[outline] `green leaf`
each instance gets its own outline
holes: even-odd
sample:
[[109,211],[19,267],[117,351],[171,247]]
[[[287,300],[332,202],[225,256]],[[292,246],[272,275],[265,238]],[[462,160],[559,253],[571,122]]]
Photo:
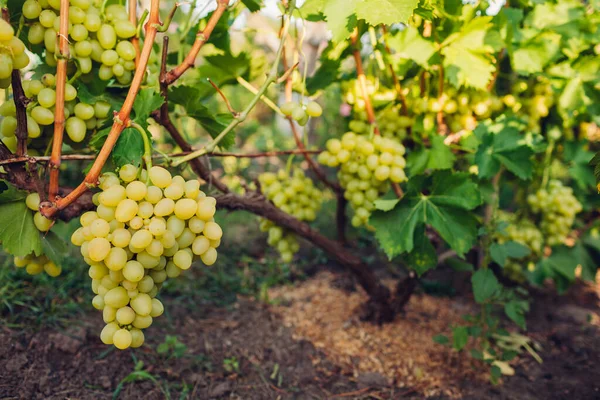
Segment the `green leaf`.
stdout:
[[406,23],[412,14],[418,3],[419,0],[322,0],[320,1],[310,1],[305,11],[315,14],[320,12],[324,14],[329,29],[331,30],[334,42],[339,42],[345,40],[352,32],[356,26],[358,20],[363,19],[372,26],[383,24],[389,25],[402,22]]
[[377,210],[386,211],[391,211],[397,205],[400,200],[401,199],[376,199],[374,203]]
[[426,169],[437,170],[451,169],[456,158],[449,146],[444,143],[444,137],[438,135],[434,135],[430,138],[431,144],[431,148],[424,148],[417,152],[411,153],[408,160],[408,164],[410,168],[411,174],[415,175],[422,174]]
[[457,258],[449,258],[445,263],[450,266],[453,270],[460,272],[470,272],[474,271],[474,268],[472,264],[461,259]]
[[484,17],[476,17],[461,27],[460,31],[452,34],[443,42],[441,52],[444,56],[443,64],[445,68],[446,77],[453,86],[457,87],[466,86],[481,89],[486,89],[496,68],[492,54],[503,46],[499,33],[493,30],[492,17],[486,16]]
[[[242,52],[236,56],[228,52],[224,54],[206,57],[206,60],[214,66],[221,72],[225,72],[230,75],[229,80],[234,80],[238,77],[246,74],[250,66],[250,56],[246,53]],[[221,77],[220,82],[224,84],[226,80]]]
[[412,60],[421,66],[425,68],[429,67],[428,60],[435,54],[436,50],[433,42],[425,39],[416,28],[408,26],[403,30],[397,33],[396,35],[389,38],[388,45],[396,52],[392,55],[394,59],[408,59]]
[[63,264],[64,257],[67,256],[67,252],[68,250],[66,242],[62,239],[54,232],[50,231],[40,235],[44,254],[52,261],[59,266]]
[[454,349],[460,351],[467,345],[468,341],[469,335],[467,327],[459,326],[452,329],[453,345]]
[[519,300],[511,300],[504,305],[504,310],[506,315],[522,329],[526,329],[526,325],[525,314],[529,309],[529,304],[527,301]]
[[414,248],[410,253],[406,259],[407,264],[411,268],[421,277],[427,271],[436,267],[438,262],[438,257],[435,249],[431,242],[425,233],[425,225],[421,224],[415,231]]
[[132,164],[136,166],[140,166],[142,162],[142,157],[144,153],[144,143],[140,133],[136,130],[132,128],[126,128],[121,134],[112,152],[112,159],[115,166],[120,167],[126,164]]
[[262,6],[262,1],[256,0],[242,0],[242,3],[252,12],[256,12],[260,10]]
[[15,256],[24,257],[33,253],[40,256],[42,253],[42,245],[39,232],[35,226],[33,220],[33,212],[26,207],[25,200],[27,193],[17,190],[13,187],[9,187],[8,189],[0,193],[0,240],[3,250]]
[[521,179],[530,179],[533,172],[533,162],[532,157],[534,153],[532,149],[526,143],[524,137],[521,133],[522,126],[519,121],[509,118],[505,118],[491,125],[479,124],[474,133],[482,140],[475,156],[475,162],[478,167],[479,177],[483,179],[492,178],[499,170],[502,165]]
[[433,341],[438,344],[445,345],[449,343],[449,339],[446,335],[438,334],[433,337]]
[[[195,119],[213,138],[223,131],[228,124],[232,121],[233,117],[229,114],[214,114],[200,102],[201,95],[199,91],[195,88],[188,86],[181,85],[170,89],[169,94],[169,100],[184,107],[188,116]],[[235,133],[232,130],[219,144],[220,147],[227,148],[234,144]]]
[[504,267],[508,258],[513,258],[517,259],[522,258],[529,255],[531,251],[528,247],[516,242],[512,241],[507,242],[502,244],[495,243],[490,246],[490,253],[492,260],[502,267]]
[[146,88],[141,90],[140,90],[133,105],[133,110],[135,114],[133,120],[144,128],[148,127],[147,119],[151,118],[151,113],[161,107],[165,99],[152,88]]
[[596,179],[596,182],[599,183],[600,181],[600,152],[599,152],[594,155],[594,157],[590,160],[589,165],[593,168],[593,172]]
[[415,230],[421,224],[428,224],[438,231],[442,238],[455,250],[459,256],[470,250],[477,237],[477,221],[474,215],[468,211],[482,203],[478,188],[467,173],[452,173],[448,170],[435,173],[432,177],[418,176],[409,180],[408,189],[405,195],[398,203],[393,210],[386,212],[378,210],[371,215],[370,223],[375,229],[377,241],[390,259],[404,252],[411,252],[414,247]]
[[549,32],[545,32],[530,40],[519,45],[518,49],[514,51],[511,61],[513,68],[520,74],[527,75],[544,71],[544,67],[557,57],[560,51],[560,45],[561,35]]
[[317,91],[325,89],[337,81],[340,72],[341,60],[339,58],[334,60],[327,58],[321,60],[321,64],[314,74],[314,75],[308,78],[306,82],[306,88],[309,93],[316,93]]
[[471,280],[472,284],[474,297],[476,302],[481,304],[492,298],[500,291],[502,287],[491,269],[481,269],[474,273]]

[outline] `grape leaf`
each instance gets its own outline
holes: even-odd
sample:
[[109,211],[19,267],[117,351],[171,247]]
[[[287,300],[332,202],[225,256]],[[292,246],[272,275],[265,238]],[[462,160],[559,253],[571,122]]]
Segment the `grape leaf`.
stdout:
[[535,73],[542,72],[544,67],[550,63],[560,52],[560,43],[561,35],[550,32],[543,32],[543,33],[523,43],[520,43],[511,58],[512,67],[520,74],[527,75]]
[[446,77],[454,87],[468,86],[485,90],[496,68],[492,54],[503,46],[499,31],[493,30],[492,17],[486,16],[473,19],[461,27],[461,30],[450,35],[442,44],[441,52],[444,56],[443,64],[446,70]]
[[504,308],[505,314],[522,329],[526,329],[526,325],[525,314],[529,309],[529,304],[527,301],[514,299],[504,304]]
[[251,12],[255,12],[260,10],[262,6],[262,1],[256,0],[242,0],[242,2]]
[[17,190],[13,187],[9,187],[8,189],[0,193],[0,242],[5,251],[15,256],[23,257],[34,253],[38,255],[42,254],[42,246],[40,238],[40,234],[33,221],[33,212],[26,207],[25,200],[27,193],[22,191]]
[[469,334],[467,327],[463,326],[459,326],[452,329],[453,347],[455,350],[460,351],[466,346],[468,342]]
[[414,240],[415,244],[412,253],[411,251],[406,259],[407,264],[411,268],[420,276],[427,271],[436,267],[438,262],[438,257],[436,251],[431,242],[425,233],[425,225],[421,224],[415,229]]
[[466,173],[452,173],[448,171],[435,172],[431,177],[421,176],[413,177],[408,184],[408,189],[405,195],[398,203],[393,210],[387,212],[380,210],[373,213],[369,222],[375,229],[375,235],[380,245],[390,259],[404,252],[411,252],[415,246],[414,240],[416,228],[421,224],[428,224],[438,231],[441,236],[459,255],[463,255],[472,247],[477,237],[477,219],[469,211],[481,204],[481,197],[477,186]]
[[[213,138],[223,131],[226,126],[231,122],[233,117],[229,114],[214,114],[199,101],[200,95],[199,91],[195,88],[188,86],[181,85],[170,89],[169,94],[169,100],[184,107],[186,111],[187,115],[197,120],[200,124]],[[227,148],[233,145],[235,136],[233,131],[228,134],[225,137],[218,145],[224,148]]]
[[491,269],[480,269],[473,274],[471,279],[475,301],[481,304],[492,298],[500,291],[502,287]]
[[532,158],[534,151],[525,143],[523,135],[520,132],[522,125],[520,121],[510,118],[504,118],[491,125],[487,124],[479,124],[475,130],[475,135],[480,139],[481,143],[475,156],[475,163],[477,164],[480,178],[485,179],[490,178],[496,174],[502,165],[520,178],[526,180],[531,178],[533,171],[533,162]]
[[530,249],[526,246],[517,242],[511,241],[503,243],[495,243],[490,246],[490,253],[492,260],[502,267],[504,267],[508,258],[513,258],[518,259],[530,255]]
[[388,44],[395,52],[392,57],[395,59],[408,59],[412,60],[426,69],[429,65],[428,60],[435,54],[436,50],[434,45],[431,41],[424,39],[417,29],[409,26],[403,30],[388,39]]
[[302,11],[313,15],[320,13],[324,14],[329,28],[331,30],[334,42],[340,42],[346,39],[352,32],[356,26],[358,20],[363,19],[368,23],[373,26],[384,24],[390,25],[396,23],[407,22],[417,5],[419,0],[316,0],[312,0],[305,8],[301,8]]
[[67,246],[64,240],[59,237],[56,233],[52,232],[47,232],[41,235],[41,240],[44,253],[48,258],[56,264],[61,265],[63,264],[63,260],[67,253]]
[[450,169],[453,165],[456,157],[449,147],[444,142],[444,137],[437,135],[433,135],[431,138],[431,148],[422,148],[421,150],[411,153],[408,158],[408,165],[410,168],[411,174],[415,175],[422,174],[426,169],[437,170]]
[[148,125],[147,120],[151,117],[151,113],[161,107],[165,99],[152,88],[146,88],[141,90],[140,90],[133,105],[133,110],[135,114],[133,120],[145,129]]
[[144,143],[140,132],[132,128],[126,128],[121,134],[112,152],[112,160],[116,167],[120,167],[126,164],[132,164],[136,166],[141,165],[142,159],[144,152]]
[[206,57],[205,59],[220,71],[229,74],[228,79],[221,77],[220,82],[223,83],[230,80],[234,80],[238,77],[246,74],[250,66],[250,56],[246,53],[242,52],[236,56],[228,52],[223,54]]

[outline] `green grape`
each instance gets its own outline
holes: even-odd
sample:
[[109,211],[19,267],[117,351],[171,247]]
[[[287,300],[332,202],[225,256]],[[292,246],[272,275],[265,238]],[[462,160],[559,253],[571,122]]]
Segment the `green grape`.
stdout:
[[319,117],[321,116],[323,111],[321,107],[317,102],[313,101],[312,101],[307,104],[306,109],[306,113],[311,117]]
[[9,116],[3,118],[1,123],[0,124],[0,134],[6,138],[14,136],[17,128],[17,120],[15,117]]
[[10,58],[10,55],[4,53],[0,53],[0,79],[10,79],[12,73],[13,67],[13,61],[11,56]]
[[79,118],[75,117],[71,117],[67,119],[65,125],[65,129],[70,139],[77,143],[82,141],[85,137],[86,131],[86,125],[84,121]]
[[115,30],[112,26],[107,24],[103,24],[98,31],[97,35],[97,39],[99,43],[105,50],[109,50],[114,48],[116,44],[117,38],[117,34],[116,36]]
[[102,21],[99,15],[87,13],[85,19],[83,23],[84,27],[90,32],[97,32],[101,29],[102,25]]
[[54,121],[54,114],[49,110],[41,106],[37,106],[32,109],[31,113],[31,117],[40,125],[46,126],[47,125],[51,125]]
[[119,38],[126,39],[131,38],[135,35],[137,30],[136,26],[126,19],[125,19],[114,22],[114,27],[116,34]]

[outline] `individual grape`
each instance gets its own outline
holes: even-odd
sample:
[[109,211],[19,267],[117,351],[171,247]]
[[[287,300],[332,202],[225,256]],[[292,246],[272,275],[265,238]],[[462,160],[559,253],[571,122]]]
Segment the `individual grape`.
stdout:
[[11,56],[7,54],[3,53],[0,53],[0,79],[9,79],[11,76],[13,68],[13,60]]
[[42,232],[46,232],[52,227],[53,223],[53,221],[48,219],[44,216],[43,216],[39,211],[34,214],[34,223],[37,229]]
[[107,24],[103,24],[98,31],[97,35],[97,39],[100,44],[104,49],[108,50],[113,49],[116,45],[117,39],[117,35],[113,26]]
[[65,129],[70,139],[77,143],[83,141],[87,130],[85,122],[79,118],[75,117],[71,117],[66,120]]
[[306,109],[306,113],[311,117],[319,117],[321,116],[323,111],[321,107],[317,102],[313,101],[312,101],[307,104]]
[[49,110],[45,108],[40,106],[35,106],[31,111],[31,117],[40,125],[44,126],[51,125],[54,121],[54,114]]

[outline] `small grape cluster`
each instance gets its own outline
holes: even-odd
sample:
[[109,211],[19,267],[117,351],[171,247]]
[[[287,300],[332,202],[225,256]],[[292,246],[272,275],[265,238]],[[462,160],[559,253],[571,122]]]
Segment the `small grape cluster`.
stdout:
[[562,245],[571,231],[575,218],[576,214],[582,211],[582,205],[573,194],[572,188],[563,185],[561,181],[557,180],[552,180],[548,183],[548,187],[539,189],[535,194],[530,194],[527,198],[527,202],[532,211],[537,214],[541,214],[541,218],[540,229],[546,238],[546,242],[549,246]]
[[537,227],[534,222],[527,218],[518,218],[515,214],[507,212],[500,212],[498,218],[499,221],[503,221],[509,223],[503,231],[498,233],[497,238],[499,243],[504,243],[508,241],[513,241],[528,247],[531,251],[533,255],[542,255],[544,239],[541,231]]
[[287,102],[281,106],[281,112],[286,116],[290,117],[295,120],[298,124],[302,126],[306,125],[310,117],[320,117],[323,111],[321,106],[315,101],[311,101],[305,106],[297,102]]
[[[301,169],[295,169],[291,178],[285,170],[281,170],[276,173],[263,173],[258,178],[263,194],[276,206],[286,213],[291,215],[299,220],[309,222],[314,221],[322,204],[323,194],[304,173]],[[295,235],[267,220],[262,220],[260,226],[261,231],[268,232],[268,244],[277,249],[283,261],[288,262],[292,261],[293,256],[299,249],[299,244]]]
[[[82,75],[92,72],[94,62],[99,63],[98,78],[106,81],[115,78],[121,84],[125,85],[131,82],[135,68],[136,49],[129,39],[135,36],[138,28],[130,22],[126,8],[119,4],[109,4],[102,10],[95,5],[93,0],[70,0],[68,34],[70,53],[74,58],[76,67]],[[60,27],[60,0],[26,0],[23,4],[22,11],[24,16],[29,24],[28,40],[32,45],[43,44],[45,49],[45,63],[50,66],[56,66],[58,46],[57,33]]]
[[[25,95],[31,99],[31,106],[27,108],[27,131],[29,139],[36,139],[44,135],[51,136],[55,119],[56,87],[56,77],[52,74],[44,74],[40,80],[30,80],[22,82]],[[80,101],[77,97],[78,92],[75,87],[67,83],[65,89],[65,130],[69,139],[75,143],[82,142],[87,134],[101,127],[110,116],[111,105],[101,100],[91,105]],[[0,114],[3,118],[0,124],[0,136],[8,148],[12,151],[16,150],[17,140],[15,136],[17,127],[16,108],[13,101],[8,101],[0,105]]]
[[354,227],[367,225],[371,212],[375,209],[374,201],[389,190],[390,183],[400,183],[407,180],[404,169],[406,162],[404,157],[405,149],[402,144],[391,139],[375,135],[372,139],[352,132],[346,132],[341,139],[330,139],[326,145],[327,150],[319,154],[318,161],[322,164],[331,167],[340,167],[338,175],[341,184],[345,191],[344,196],[351,204],[354,210],[354,215],[351,222]]
[[25,257],[14,257],[14,265],[18,268],[24,268],[28,275],[37,275],[43,272],[52,277],[56,277],[60,275],[62,271],[61,267],[53,262],[45,255],[36,256],[32,254]]
[[86,263],[90,265],[89,275],[92,279],[92,290],[96,295],[92,302],[95,308],[103,311],[103,318],[106,325],[99,336],[105,344],[113,344],[120,349],[141,346],[144,340],[142,329],[149,327],[153,318],[160,316],[165,308],[155,296],[167,278],[173,278],[190,268],[194,260],[199,259],[207,266],[214,264],[217,258],[217,250],[223,233],[221,228],[214,220],[217,200],[202,193],[198,180],[185,181],[181,176],[172,176],[166,169],[156,166],[147,171],[139,171],[134,165],[125,165],[119,171],[119,175],[105,174],[99,179],[102,191],[93,197],[98,209],[83,214],[80,219],[82,226],[73,233],[71,240],[80,249]]
[[[403,140],[406,136],[407,130],[413,123],[413,119],[407,116],[402,114],[400,106],[391,106],[393,107],[388,107],[376,114],[377,125],[382,136],[388,138],[394,138],[398,140]],[[366,135],[371,134],[371,126],[368,122],[366,112],[360,112],[354,114],[354,119],[349,122],[349,126],[350,130],[356,133]]]
[[0,20],[0,88],[4,89],[9,87],[11,82],[11,76],[13,69],[21,69],[26,67],[29,63],[29,57],[25,51],[25,45],[15,34],[14,30],[10,24],[4,20]]

